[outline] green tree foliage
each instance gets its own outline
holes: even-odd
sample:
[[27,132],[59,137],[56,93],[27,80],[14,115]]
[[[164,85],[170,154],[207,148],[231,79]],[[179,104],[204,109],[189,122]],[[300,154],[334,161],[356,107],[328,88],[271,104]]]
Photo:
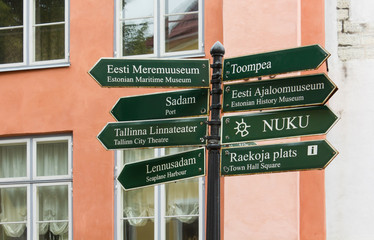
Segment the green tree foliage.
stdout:
[[[0,64],[22,62],[23,58],[23,27],[18,27],[23,25],[23,0],[0,0],[0,60]],[[8,29],[1,29],[3,27],[15,27]]]
[[146,33],[148,32],[149,26],[148,22],[144,22],[144,23],[138,25],[136,24],[128,25],[124,25],[123,34],[123,42],[124,40],[123,54],[124,56],[128,55],[132,55],[147,54],[153,53],[153,36],[149,37]]

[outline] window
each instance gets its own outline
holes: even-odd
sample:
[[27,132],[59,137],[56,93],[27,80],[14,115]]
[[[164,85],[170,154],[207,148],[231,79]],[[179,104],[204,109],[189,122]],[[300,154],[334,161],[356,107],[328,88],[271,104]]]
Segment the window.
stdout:
[[202,0],[117,0],[117,5],[116,40],[116,56],[119,57],[140,55],[152,57],[183,56],[198,56],[203,54],[203,25],[202,17],[203,7]]
[[[116,239],[121,240],[178,240],[189,239],[193,240],[204,239],[204,222],[203,218],[204,210],[204,178],[201,177],[169,183],[126,191],[125,191],[116,180],[117,208],[117,234]],[[124,163],[143,160],[159,156],[172,154],[186,150],[188,148],[168,148],[166,149],[141,149],[118,151],[117,175],[121,172]]]
[[70,136],[62,136],[60,137],[43,137],[20,139],[0,140],[0,240],[30,240],[52,240],[56,239],[63,240],[72,240],[71,186],[72,178],[71,170],[72,154],[72,141]]
[[0,71],[6,71],[37,68],[63,66],[68,66],[68,0],[0,0]]

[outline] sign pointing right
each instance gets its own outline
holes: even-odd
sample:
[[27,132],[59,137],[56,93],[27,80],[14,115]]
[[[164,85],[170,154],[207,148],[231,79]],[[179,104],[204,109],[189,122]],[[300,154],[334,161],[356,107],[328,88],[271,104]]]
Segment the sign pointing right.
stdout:
[[326,106],[319,106],[317,107],[311,107],[288,110],[263,112],[252,114],[241,115],[225,116],[222,119],[222,143],[225,144],[260,140],[302,136],[325,134],[339,118]]
[[324,169],[337,156],[338,152],[325,140],[320,140],[316,141],[312,141],[292,143],[271,145],[267,145],[232,148],[222,149],[221,175],[236,175],[262,173],[293,171],[319,169]]
[[331,55],[319,45],[311,45],[302,47],[264,53],[252,55],[238,57],[225,59],[223,67],[223,81],[242,79],[255,77],[272,75],[306,70],[316,69]]
[[258,81],[251,81],[242,83],[226,84],[223,94],[223,112],[242,111],[282,108],[291,107],[304,106],[323,105],[337,90],[337,86],[324,74],[316,74],[314,75],[307,75],[288,78]]

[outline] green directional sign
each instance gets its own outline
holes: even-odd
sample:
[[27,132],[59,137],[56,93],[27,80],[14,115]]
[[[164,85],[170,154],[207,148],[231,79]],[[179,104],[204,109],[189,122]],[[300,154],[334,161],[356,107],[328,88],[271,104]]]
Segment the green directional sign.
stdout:
[[329,143],[324,140],[317,141],[313,141],[292,143],[271,145],[252,146],[250,147],[232,148],[222,149],[221,160],[221,175],[236,175],[277,172],[305,170],[322,169],[326,168],[329,163],[337,156],[337,152]]
[[182,117],[199,116],[208,115],[209,95],[209,89],[202,88],[200,89],[193,89],[152,94],[120,98],[111,111],[112,115],[119,121],[147,120],[148,119],[160,119]]
[[225,59],[223,67],[223,81],[242,79],[263,76],[306,70],[316,69],[331,55],[319,45],[311,45],[302,47],[282,50],[278,51],[264,53]]
[[182,87],[180,88],[190,87],[209,88],[209,60],[205,59],[172,59],[129,59],[107,58],[101,58],[88,73],[103,87]]
[[126,164],[118,177],[118,181],[121,183],[125,190],[133,189],[158,184],[191,178],[205,175],[205,148],[200,148],[198,149],[153,159]]
[[314,75],[310,75],[288,78],[258,81],[253,81],[242,83],[230,84],[224,85],[223,102],[223,111],[226,112],[252,110],[280,108],[302,106],[323,105],[337,90],[337,86],[324,74],[318,74]]
[[205,145],[205,137],[207,133],[207,117],[198,117],[196,118],[190,118],[167,120],[132,121],[124,122],[118,122],[108,123],[97,137],[106,149],[144,148],[151,147],[166,147],[170,146],[199,145]]
[[311,135],[325,134],[332,126],[336,122],[338,118],[327,106],[319,106],[315,107],[311,107],[288,110],[264,112],[244,115],[236,115],[223,117],[222,122],[222,144],[260,140]]

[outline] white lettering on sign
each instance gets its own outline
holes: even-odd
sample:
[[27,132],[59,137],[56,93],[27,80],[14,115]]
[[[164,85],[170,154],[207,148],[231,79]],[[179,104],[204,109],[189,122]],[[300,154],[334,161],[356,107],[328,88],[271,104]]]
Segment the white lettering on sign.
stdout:
[[245,72],[253,72],[258,73],[258,71],[265,69],[271,69],[271,61],[266,61],[268,62],[256,63],[245,65],[240,66],[237,64],[233,64],[231,65],[232,69],[232,74],[240,73]]
[[107,73],[129,73],[129,66],[127,65],[128,66],[119,67],[115,67],[112,65],[107,65]]
[[[267,130],[271,131],[275,130],[277,131],[288,130],[293,129],[304,128],[308,127],[309,123],[309,119],[310,115],[306,115],[306,116],[285,117],[281,119],[279,118],[270,119],[270,122],[266,121],[268,120],[263,120],[264,125],[263,132],[267,132]],[[304,125],[303,122],[303,118],[305,118],[306,119]]]
[[167,97],[166,100],[166,106],[178,106],[183,105],[192,104],[196,103],[196,98],[194,97],[184,97],[181,95],[177,98]]
[[200,72],[199,68],[195,68],[177,67],[173,68],[169,67],[145,67],[142,65],[137,65],[139,66],[133,65],[133,73],[148,74],[174,74],[179,75],[179,74],[183,75],[187,74],[196,75],[200,74]]
[[318,145],[310,145],[309,147],[308,145],[307,154],[309,156],[317,155],[318,153]]
[[325,89],[325,87],[324,83],[315,83],[311,84],[306,84],[294,85],[279,87],[275,87],[271,86],[267,87],[263,86],[262,88],[256,88],[254,95],[255,96],[263,97],[267,95],[284,94],[291,93],[295,93],[309,91],[316,91]]
[[181,158],[179,161],[170,162],[161,164],[156,164],[158,165],[150,166],[148,163],[146,166],[146,170],[147,174],[154,173],[167,170],[171,170],[177,168],[188,166],[196,164],[196,158],[194,157],[186,159],[182,157]]
[[230,153],[230,162],[234,162],[251,161],[257,161],[262,162],[267,159],[270,159],[270,155],[269,152],[264,152],[264,150],[263,149],[261,153],[257,152],[258,153],[252,153],[250,150],[249,152],[245,154],[241,154],[237,155],[238,154],[234,152]]

